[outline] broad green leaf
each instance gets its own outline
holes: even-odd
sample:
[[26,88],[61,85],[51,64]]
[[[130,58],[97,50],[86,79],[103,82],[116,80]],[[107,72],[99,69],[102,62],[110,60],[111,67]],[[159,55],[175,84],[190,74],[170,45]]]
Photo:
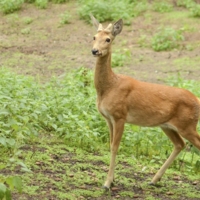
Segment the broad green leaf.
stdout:
[[16,142],[15,139],[11,138],[7,139],[6,141],[10,146],[14,146]]
[[13,177],[13,183],[15,188],[20,192],[22,192],[22,181],[20,177],[16,176],[17,177]]
[[14,189],[13,177],[7,177],[6,180],[7,185],[8,184],[11,191]]
[[0,183],[0,192],[5,193],[7,188],[6,187],[3,183]]
[[0,164],[0,170],[5,168],[6,166],[6,164]]
[[3,200],[4,197],[7,189],[6,186],[2,183],[0,183],[0,200]]
[[6,146],[6,138],[2,137],[0,137],[0,144],[3,144],[1,145]]
[[9,189],[6,190],[5,198],[6,196],[6,200],[11,200],[12,198],[11,193]]

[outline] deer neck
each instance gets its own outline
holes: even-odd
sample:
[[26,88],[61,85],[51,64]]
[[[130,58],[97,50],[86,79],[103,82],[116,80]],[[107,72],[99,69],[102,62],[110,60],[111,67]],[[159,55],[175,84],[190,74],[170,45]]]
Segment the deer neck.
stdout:
[[97,95],[100,96],[101,96],[112,87],[116,79],[116,75],[114,73],[111,68],[111,51],[110,53],[102,57],[98,57],[96,61],[95,75],[94,80],[95,86],[97,91]]

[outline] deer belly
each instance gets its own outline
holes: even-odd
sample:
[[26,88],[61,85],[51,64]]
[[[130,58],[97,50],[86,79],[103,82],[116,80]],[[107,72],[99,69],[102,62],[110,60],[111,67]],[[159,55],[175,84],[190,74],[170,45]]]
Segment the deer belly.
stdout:
[[162,114],[158,114],[154,115],[153,114],[149,115],[144,112],[145,113],[139,112],[129,112],[127,113],[126,122],[128,123],[141,126],[145,126],[149,127],[156,126],[161,124],[165,121],[166,121],[165,117],[162,117]]

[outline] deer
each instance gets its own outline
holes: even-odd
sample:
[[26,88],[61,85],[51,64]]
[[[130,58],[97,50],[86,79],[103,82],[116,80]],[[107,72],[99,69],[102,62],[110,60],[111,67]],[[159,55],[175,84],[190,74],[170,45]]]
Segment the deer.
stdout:
[[121,18],[113,24],[111,22],[105,29],[92,14],[91,16],[92,22],[97,31],[93,38],[93,44],[91,52],[96,59],[96,63],[94,73],[94,85],[96,89],[97,97],[97,108],[100,113],[106,120],[110,134],[110,149],[111,153],[109,169],[103,188],[108,189],[112,187],[114,180],[114,172],[116,157],[117,153],[123,133],[125,123],[129,123],[135,125],[147,127],[160,127],[172,142],[174,147],[171,154],[154,176],[149,184],[154,185],[159,181],[167,169],[172,163],[178,155],[184,148],[186,144],[184,139],[187,140],[200,150],[200,136],[197,132],[197,126],[200,115],[200,99],[188,90],[176,87],[165,85],[140,81],[128,76],[114,73],[111,67],[112,44],[116,36],[121,33],[123,26],[123,21]]

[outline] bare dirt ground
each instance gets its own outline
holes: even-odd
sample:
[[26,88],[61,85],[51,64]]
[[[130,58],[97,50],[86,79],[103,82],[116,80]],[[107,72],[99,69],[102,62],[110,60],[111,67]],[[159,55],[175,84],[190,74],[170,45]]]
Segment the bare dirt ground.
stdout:
[[[70,1],[70,3],[59,5],[50,5],[47,9],[43,10],[37,9],[34,5],[25,4],[22,10],[17,13],[5,16],[1,16],[0,25],[0,66],[8,66],[14,71],[24,74],[32,75],[40,79],[40,81],[47,81],[52,76],[58,76],[64,73],[68,73],[72,69],[83,66],[94,69],[95,61],[91,54],[91,43],[95,30],[92,26],[87,24],[82,20],[80,20],[77,11],[78,7],[76,3]],[[174,14],[148,13],[134,19],[130,26],[125,26],[121,34],[117,37],[112,51],[127,49],[131,52],[131,57],[123,67],[114,68],[117,72],[129,75],[141,80],[155,82],[161,82],[170,76],[176,76],[179,72],[182,78],[199,80],[200,74],[200,32],[198,19],[187,17],[188,13],[183,10],[179,10]],[[168,52],[155,52],[150,48],[140,47],[142,35],[145,37],[142,46],[149,45],[151,38],[160,26],[166,26],[178,29],[183,28],[191,30],[184,34],[185,40],[181,45],[180,49],[176,49]],[[68,10],[71,15],[70,24],[60,26],[61,14]],[[27,18],[31,18],[33,23],[26,23]]]

